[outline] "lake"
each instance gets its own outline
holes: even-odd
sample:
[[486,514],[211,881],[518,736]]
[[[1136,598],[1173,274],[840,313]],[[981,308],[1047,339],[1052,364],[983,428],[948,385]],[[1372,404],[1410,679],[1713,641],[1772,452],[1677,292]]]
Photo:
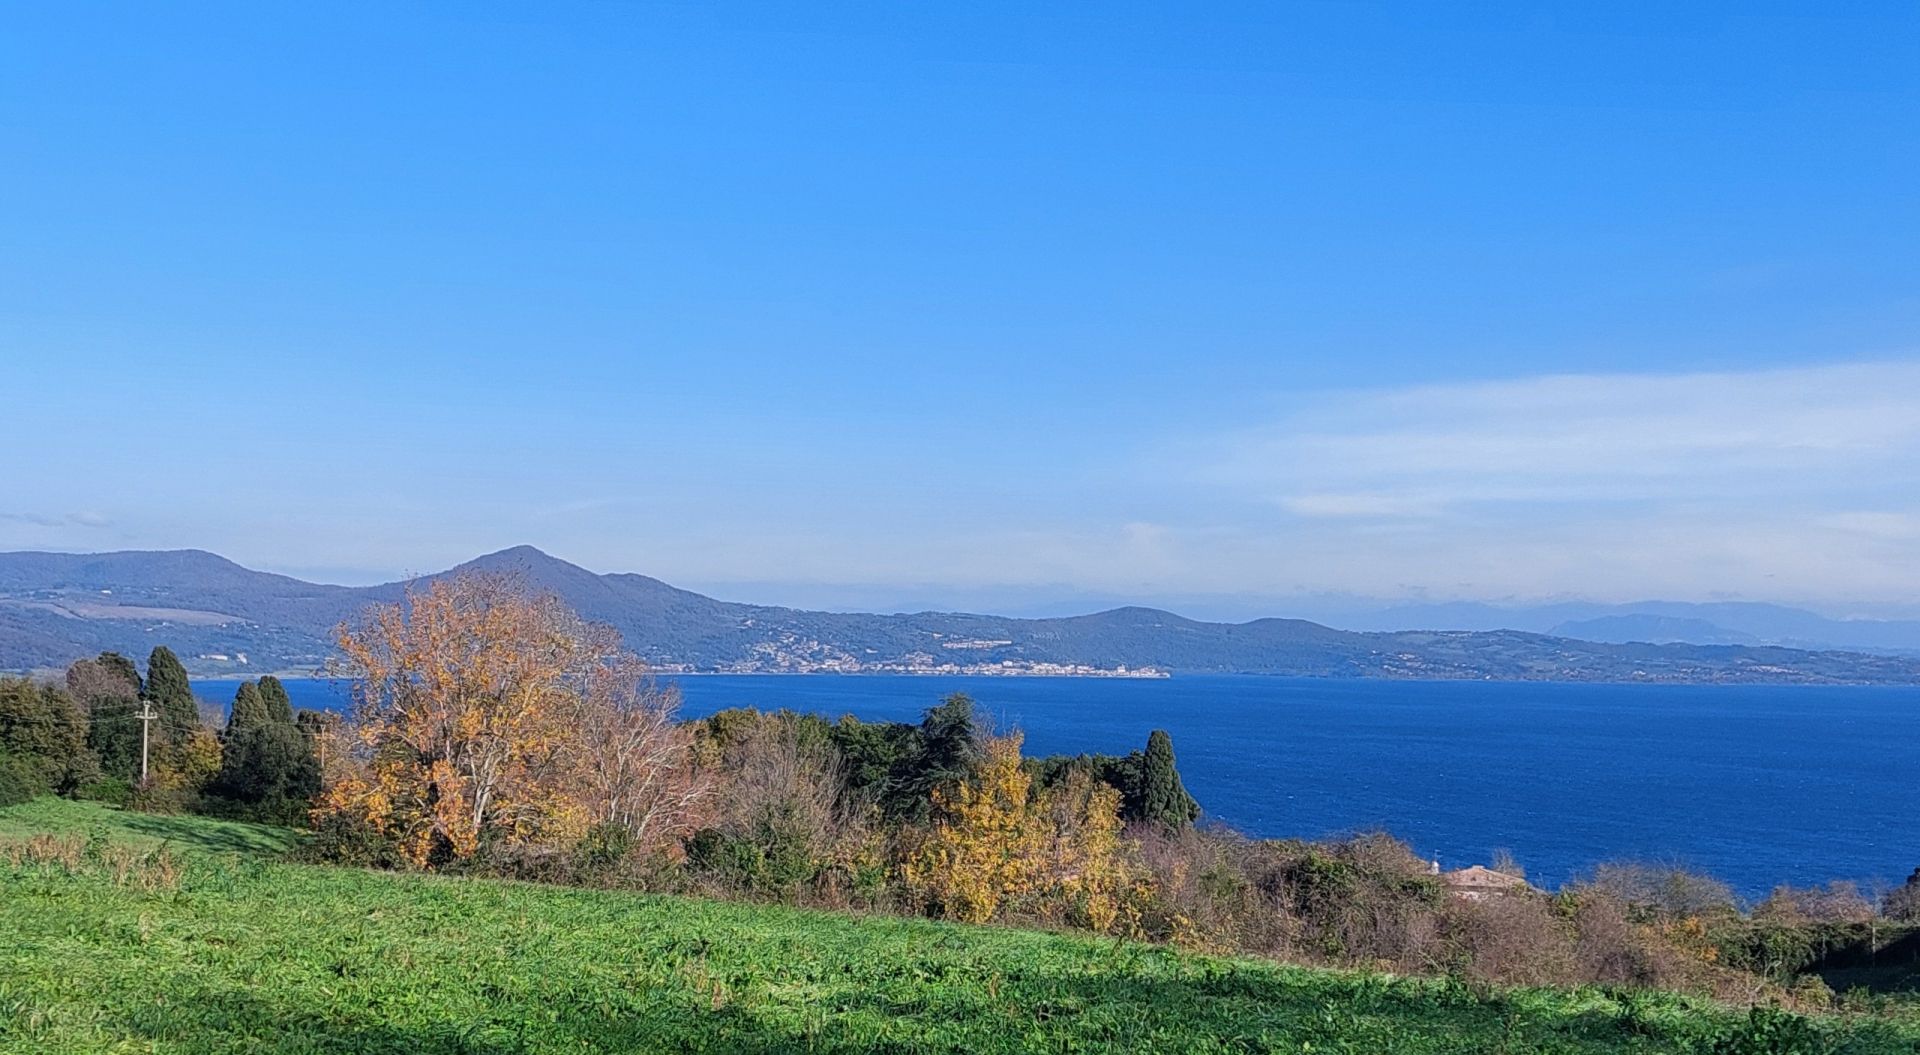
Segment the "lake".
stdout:
[[[984,677],[727,675],[675,677],[691,717],[742,705],[911,722],[948,692],[967,691],[1000,726],[1024,729],[1029,754],[1129,751],[1141,747],[1153,727],[1171,732],[1183,778],[1210,818],[1255,835],[1313,837],[1367,830],[1388,830],[1449,869],[1486,861],[1495,848],[1509,848],[1537,882],[1555,886],[1605,860],[1634,859],[1682,863],[1717,875],[1751,897],[1779,882],[1806,884],[1837,878],[1898,883],[1920,863],[1920,689],[1863,687],[1683,686],[1349,680],[1200,676],[1148,680]],[[296,705],[339,708],[344,696],[325,681],[288,681]],[[195,686],[205,698],[230,700],[236,682],[204,681]]]

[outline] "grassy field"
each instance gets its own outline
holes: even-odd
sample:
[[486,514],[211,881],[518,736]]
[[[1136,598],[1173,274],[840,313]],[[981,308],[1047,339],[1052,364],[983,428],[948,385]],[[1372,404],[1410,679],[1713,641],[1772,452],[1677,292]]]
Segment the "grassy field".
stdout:
[[[1617,998],[1591,991],[1480,992],[1453,982],[1404,980],[1179,954],[1150,946],[1030,932],[496,882],[370,873],[278,862],[290,832],[193,818],[158,818],[45,799],[0,815],[0,940],[0,1052],[362,1052],[447,1053],[588,1052],[1346,1052],[1350,1053],[1920,1051],[1919,1038],[1886,1023],[1821,1021],[1816,1039],[1774,1045],[1740,1016],[1671,997]],[[66,859],[9,863],[21,840],[49,832],[71,834]],[[175,868],[134,860],[166,843]]]
[[95,803],[43,797],[30,803],[0,810],[0,840],[20,840],[47,833],[86,834],[97,832],[117,843],[138,848],[156,848],[164,844],[172,850],[191,855],[234,855],[268,858],[281,856],[296,847],[299,836],[290,829],[194,816],[165,816],[125,811]]

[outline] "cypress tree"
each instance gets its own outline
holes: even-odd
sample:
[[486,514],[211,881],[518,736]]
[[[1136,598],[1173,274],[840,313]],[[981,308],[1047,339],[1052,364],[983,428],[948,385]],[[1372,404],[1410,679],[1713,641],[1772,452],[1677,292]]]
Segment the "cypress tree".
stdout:
[[198,710],[187,673],[175,653],[163,645],[154,647],[149,658],[144,697],[153,703],[160,716],[165,736],[176,748],[182,746],[199,725]]
[[1186,790],[1178,774],[1170,735],[1162,730],[1154,730],[1150,734],[1141,767],[1140,791],[1141,799],[1140,813],[1143,820],[1173,830],[1184,829],[1199,816],[1199,806]]
[[254,807],[261,818],[288,822],[302,815],[306,802],[320,789],[320,770],[309,734],[297,727],[289,704],[285,705],[285,718],[277,714],[286,698],[284,687],[271,677],[243,683],[237,692],[227,727],[220,770],[210,789],[221,797]]
[[266,675],[259,679],[259,693],[265,705],[267,717],[272,721],[279,724],[292,725],[295,719],[290,697],[281,681],[272,675]]
[[243,730],[269,725],[269,715],[266,704],[257,684],[252,681],[246,681],[239,686],[228,719],[226,735],[230,738]]

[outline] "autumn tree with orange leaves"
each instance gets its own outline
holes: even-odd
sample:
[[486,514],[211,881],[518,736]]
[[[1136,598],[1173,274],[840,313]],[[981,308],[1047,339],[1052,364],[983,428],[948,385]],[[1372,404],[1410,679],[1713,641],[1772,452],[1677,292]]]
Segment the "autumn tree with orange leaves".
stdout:
[[531,595],[512,579],[467,575],[410,591],[404,602],[370,608],[358,626],[341,627],[338,638],[346,673],[355,680],[353,720],[328,735],[326,784],[314,810],[316,825],[354,828],[387,844],[407,863],[427,868],[471,857],[485,847],[514,853],[571,847],[595,824],[619,825],[650,846],[684,835],[688,811],[699,798],[684,731],[672,720],[675,697],[652,689],[641,661],[621,648],[615,631],[582,620],[555,597]]

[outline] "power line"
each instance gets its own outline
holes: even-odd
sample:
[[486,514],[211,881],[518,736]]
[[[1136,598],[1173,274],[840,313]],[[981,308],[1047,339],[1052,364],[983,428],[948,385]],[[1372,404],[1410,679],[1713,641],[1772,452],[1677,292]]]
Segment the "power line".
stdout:
[[[0,718],[0,726],[32,724],[49,725],[67,725],[63,720],[40,717],[7,716]],[[124,714],[122,715],[82,715],[79,724],[87,724],[138,720],[138,714]]]

